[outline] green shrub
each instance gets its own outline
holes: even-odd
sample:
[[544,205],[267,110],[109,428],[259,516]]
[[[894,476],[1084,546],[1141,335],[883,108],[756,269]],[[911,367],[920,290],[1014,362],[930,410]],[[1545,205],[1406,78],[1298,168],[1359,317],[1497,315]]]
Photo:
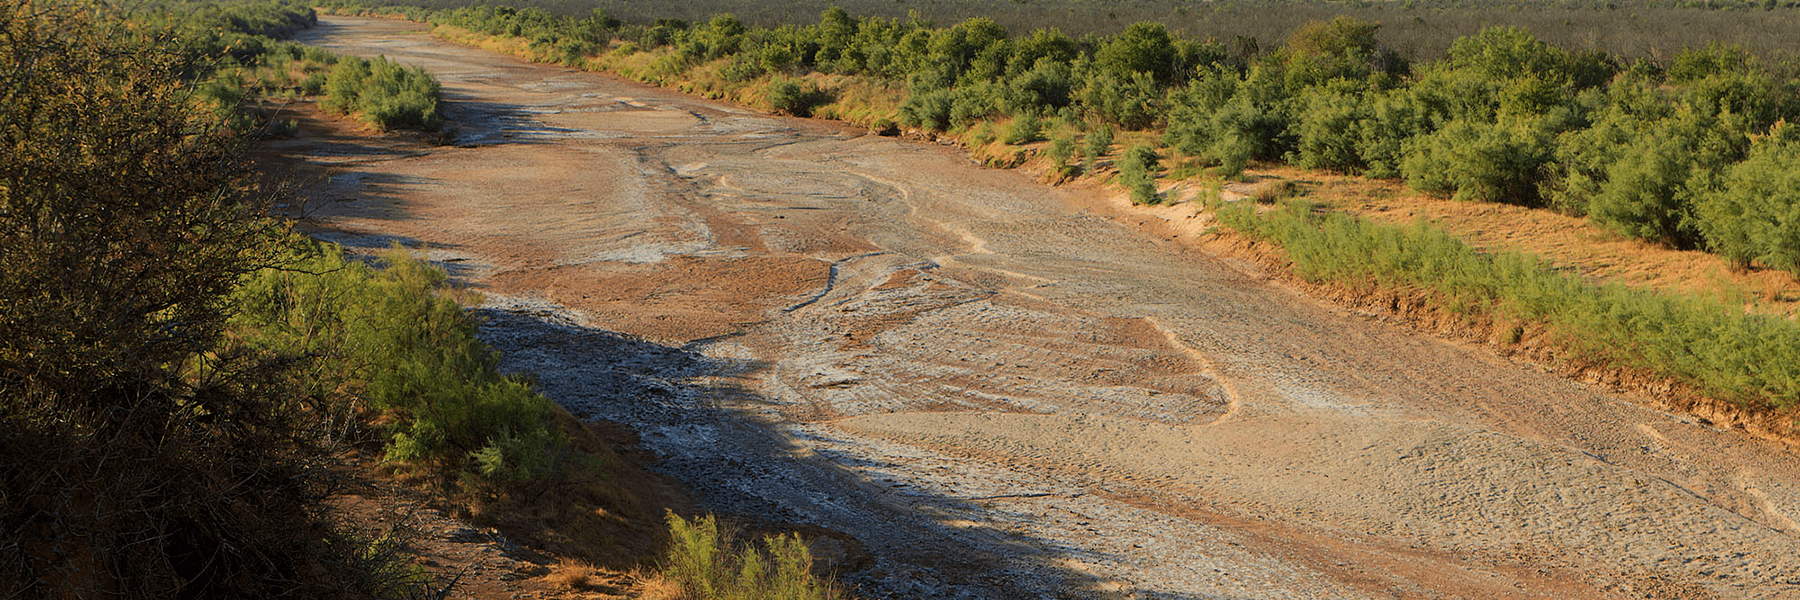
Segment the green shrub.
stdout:
[[1288,89],[1296,93],[1306,88],[1321,85],[1335,79],[1361,82],[1369,78],[1377,53],[1376,33],[1380,24],[1341,16],[1327,22],[1314,21],[1297,28],[1282,49],[1283,69]]
[[1365,167],[1361,156],[1362,144],[1360,123],[1368,117],[1368,109],[1357,95],[1316,88],[1304,96],[1303,105],[1295,124],[1297,146],[1293,162],[1302,167],[1327,170],[1343,173],[1360,173]]
[[1006,131],[1003,141],[1010,145],[1021,145],[1044,140],[1043,133],[1043,124],[1041,118],[1035,113],[1028,112],[1017,115]]
[[1046,157],[1051,160],[1054,172],[1060,177],[1068,177],[1075,174],[1075,166],[1070,162],[1074,156],[1076,143],[1072,134],[1065,133],[1058,135],[1052,139],[1049,147],[1046,152]]
[[1111,150],[1114,140],[1114,132],[1111,126],[1102,124],[1089,131],[1085,137],[1083,145],[1084,159],[1084,170],[1093,171],[1098,160],[1106,156]]
[[951,114],[955,101],[955,93],[947,89],[939,89],[928,92],[911,94],[903,103],[900,108],[901,117],[906,124],[923,129],[939,131],[945,131],[950,127]]
[[1672,115],[1672,107],[1662,100],[1657,86],[1648,81],[1626,76],[1602,93],[1585,93],[1580,103],[1601,105],[1591,109],[1589,127],[1571,130],[1558,135],[1547,179],[1541,187],[1541,194],[1551,207],[1569,214],[1581,215],[1587,213],[1593,198],[1597,197],[1607,182],[1607,170],[1641,134],[1641,130]]
[[441,295],[445,274],[397,249],[382,256],[380,270],[344,257],[336,247],[296,240],[288,269],[259,271],[249,276],[231,298],[240,309],[231,324],[245,344],[260,351],[310,360],[311,370],[297,383],[323,398],[348,393],[370,408],[394,416],[388,454],[394,459],[414,462],[446,476],[458,475],[495,483],[515,483],[546,475],[564,443],[552,420],[553,405],[522,380],[497,374],[495,354],[476,338],[475,325],[456,302]]
[[1542,168],[1551,158],[1550,138],[1535,127],[1535,122],[1511,122],[1494,124],[1458,120],[1431,134],[1407,141],[1401,170],[1409,185],[1421,191],[1452,196],[1457,199],[1532,205],[1538,204],[1538,185]]
[[1152,75],[1144,72],[1135,72],[1119,75],[1104,71],[1097,71],[1087,79],[1079,98],[1090,112],[1110,122],[1130,130],[1140,130],[1150,127],[1161,115],[1163,93]]
[[1781,125],[1755,147],[1748,159],[1727,169],[1716,189],[1701,196],[1699,226],[1710,248],[1738,264],[1746,266],[1755,261],[1800,276],[1800,133],[1795,126]]
[[1568,52],[1549,46],[1521,27],[1496,26],[1483,29],[1475,35],[1458,38],[1448,50],[1447,66],[1455,69],[1471,71],[1491,80],[1500,81],[1529,76],[1538,77],[1567,76],[1572,65]]
[[1662,242],[1676,246],[1687,246],[1693,238],[1692,200],[1686,185],[1694,173],[1689,149],[1684,140],[1662,137],[1652,134],[1626,150],[1606,167],[1606,182],[1589,204],[1589,211],[1595,221],[1628,237]]
[[1433,131],[1430,117],[1423,112],[1411,94],[1401,90],[1371,95],[1366,102],[1366,117],[1358,121],[1357,154],[1364,167],[1363,175],[1378,178],[1395,178],[1401,175],[1400,167],[1405,155],[1404,149],[1406,141]]
[[843,593],[832,583],[811,573],[813,559],[807,546],[796,534],[764,537],[762,550],[751,544],[738,545],[732,531],[722,530],[714,516],[703,516],[690,521],[670,512],[666,518],[671,535],[671,545],[664,559],[662,575],[680,588],[683,599],[702,600],[831,600],[843,597]]
[[1284,106],[1287,101],[1274,71],[1256,70],[1244,79],[1222,71],[1205,74],[1169,96],[1169,111],[1164,136],[1165,143],[1185,153],[1203,158],[1221,167],[1220,171],[1228,176],[1240,173],[1252,160],[1278,158],[1288,148],[1290,123]]
[[983,121],[987,121],[999,114],[1004,103],[1005,87],[998,83],[989,81],[959,86],[955,89],[949,117],[950,129],[962,129]]
[[1175,39],[1163,23],[1155,22],[1138,22],[1132,24],[1123,32],[1109,39],[1095,52],[1094,65],[1099,72],[1115,80],[1127,79],[1136,74],[1143,74],[1149,77],[1151,90],[1162,84],[1172,83],[1176,75],[1178,54],[1174,43]]
[[1046,57],[1039,60],[1033,68],[1011,79],[1008,83],[1008,109],[1017,112],[1053,111],[1071,105],[1074,80],[1070,67],[1065,63]]
[[1133,204],[1156,204],[1160,202],[1156,187],[1156,177],[1161,159],[1150,145],[1138,144],[1130,147],[1124,152],[1119,161],[1119,180],[1129,190]]
[[808,81],[804,83],[786,78],[778,78],[768,83],[767,92],[771,108],[778,112],[800,117],[809,117],[815,108],[830,101],[829,95]]
[[332,69],[325,85],[326,98],[319,105],[325,110],[347,114],[354,113],[371,125],[384,129],[400,128],[435,129],[443,121],[438,105],[440,87],[437,81],[421,68],[405,67],[381,57],[371,60],[354,57],[342,57]]

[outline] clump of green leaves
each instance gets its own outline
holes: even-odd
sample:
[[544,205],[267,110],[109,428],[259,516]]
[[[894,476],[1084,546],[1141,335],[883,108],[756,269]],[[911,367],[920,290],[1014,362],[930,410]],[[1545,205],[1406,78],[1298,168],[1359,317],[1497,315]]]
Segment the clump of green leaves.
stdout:
[[732,532],[722,527],[712,515],[704,516],[690,521],[671,512],[666,516],[672,540],[664,561],[662,575],[679,586],[684,600],[833,600],[844,596],[829,580],[811,574],[813,559],[806,544],[795,534],[764,537],[761,550],[753,544],[737,544]]
[[770,81],[766,89],[771,107],[778,112],[801,117],[810,117],[814,110],[833,101],[833,94],[830,90],[824,89],[809,81],[801,81],[784,77],[778,77]]
[[1705,194],[1699,204],[1700,226],[1713,250],[1745,268],[1754,260],[1800,277],[1800,127],[1784,124],[1755,146],[1749,158],[1727,170],[1716,188]]
[[1077,167],[1070,162],[1074,156],[1076,143],[1072,133],[1064,133],[1053,138],[1049,147],[1046,152],[1046,156],[1052,163],[1052,167],[1057,176],[1063,178],[1069,177],[1075,174]]
[[1036,142],[1043,140],[1043,121],[1035,112],[1027,112],[1017,116],[1006,131],[1003,141],[1010,145],[1021,145]]
[[566,440],[553,422],[553,405],[522,380],[495,372],[496,355],[476,337],[475,326],[456,301],[444,295],[445,273],[396,249],[381,256],[379,268],[345,258],[337,248],[298,239],[292,243],[290,268],[253,273],[232,296],[240,309],[232,324],[244,343],[267,353],[307,358],[308,372],[294,384],[308,386],[315,395],[357,397],[369,408],[391,416],[388,457],[413,463],[446,476],[466,476],[474,483],[518,483],[550,474]]
[[326,96],[320,103],[321,108],[339,113],[356,114],[366,123],[384,129],[403,128],[436,129],[443,120],[438,104],[440,84],[420,67],[404,67],[381,56],[373,60],[347,56],[341,58],[332,69],[324,86]]
[[1102,124],[1089,131],[1085,137],[1083,144],[1083,154],[1084,158],[1083,169],[1092,173],[1098,160],[1106,156],[1111,150],[1114,140],[1114,130],[1110,125]]
[[1129,147],[1119,160],[1119,180],[1129,191],[1133,204],[1158,204],[1161,200],[1156,188],[1156,175],[1160,165],[1160,158],[1154,149],[1146,144],[1139,144]]

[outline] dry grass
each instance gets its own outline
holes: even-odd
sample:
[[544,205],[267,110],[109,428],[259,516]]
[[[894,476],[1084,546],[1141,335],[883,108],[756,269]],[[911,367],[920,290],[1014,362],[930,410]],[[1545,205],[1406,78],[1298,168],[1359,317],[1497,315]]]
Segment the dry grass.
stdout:
[[550,584],[575,590],[583,590],[589,588],[595,581],[597,573],[593,566],[583,561],[565,559],[559,563],[545,579]]
[[685,598],[684,593],[680,584],[658,574],[651,574],[640,579],[635,591],[639,600],[681,600]]
[[1251,196],[1257,203],[1266,205],[1273,204],[1281,200],[1301,195],[1302,189],[1293,180],[1285,179],[1277,179],[1262,183],[1255,187]]

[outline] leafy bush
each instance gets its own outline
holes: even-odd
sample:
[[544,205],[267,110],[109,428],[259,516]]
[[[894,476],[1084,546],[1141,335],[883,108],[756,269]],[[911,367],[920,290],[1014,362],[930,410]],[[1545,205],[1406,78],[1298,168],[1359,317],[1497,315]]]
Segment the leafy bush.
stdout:
[[715,518],[709,515],[689,521],[671,512],[666,517],[673,542],[663,563],[663,576],[680,587],[682,600],[830,600],[844,597],[842,592],[827,580],[814,576],[810,571],[813,560],[807,546],[797,535],[769,536],[763,539],[763,550],[751,544],[738,545],[731,531],[722,529]]
[[1125,31],[1109,39],[1095,52],[1094,67],[1101,73],[1114,79],[1125,79],[1140,73],[1148,76],[1153,83],[1150,87],[1155,88],[1159,84],[1172,83],[1176,76],[1178,56],[1174,37],[1161,22],[1137,22],[1127,27]]
[[1073,100],[1072,93],[1075,83],[1071,68],[1065,63],[1049,57],[1039,59],[1031,69],[1011,79],[1008,84],[1008,109],[1019,112],[1033,112],[1059,109],[1070,105]]
[[1523,28],[1506,26],[1484,28],[1475,35],[1459,38],[1448,49],[1447,66],[1454,69],[1470,71],[1490,80],[1509,80],[1522,77],[1547,77],[1568,76],[1572,65],[1568,53],[1544,43]]
[[1133,204],[1156,204],[1160,202],[1156,187],[1156,176],[1159,166],[1160,158],[1152,147],[1142,144],[1129,147],[1119,160],[1119,180],[1129,190]]
[[1054,172],[1060,177],[1069,177],[1075,174],[1076,167],[1071,162],[1075,152],[1075,143],[1073,135],[1065,133],[1052,138],[1050,146],[1046,152],[1046,157],[1051,161]]
[[1800,276],[1800,131],[1793,125],[1781,125],[1756,146],[1748,159],[1728,169],[1715,190],[1702,195],[1699,225],[1710,247],[1734,262],[1747,266],[1753,260]]
[[1015,117],[1013,123],[1009,125],[1003,141],[1010,145],[1021,145],[1044,140],[1043,133],[1043,124],[1041,118],[1036,113],[1026,112]]
[[445,274],[395,248],[381,258],[381,270],[344,257],[337,248],[308,241],[294,241],[287,269],[254,272],[232,296],[239,309],[232,323],[244,343],[262,352],[313,360],[309,373],[295,384],[309,387],[316,396],[329,397],[347,391],[373,409],[392,416],[389,457],[414,462],[446,477],[463,475],[476,482],[515,483],[548,474],[564,440],[552,421],[553,405],[522,381],[495,373],[496,355],[476,338],[475,326],[456,302],[441,295]]
[[1538,129],[1535,122],[1513,122],[1494,124],[1458,120],[1432,134],[1412,139],[1406,143],[1402,171],[1409,185],[1422,191],[1449,195],[1458,199],[1533,205],[1538,203],[1537,186],[1541,169],[1551,156],[1550,138]]
[[1659,241],[1678,246],[1686,245],[1692,238],[1692,202],[1685,184],[1694,175],[1689,150],[1684,140],[1658,136],[1654,132],[1627,149],[1606,167],[1606,183],[1590,203],[1589,211],[1596,221],[1629,237]]
[[1608,180],[1605,172],[1637,138],[1642,129],[1672,116],[1674,108],[1664,102],[1656,85],[1648,80],[1627,74],[1603,93],[1585,93],[1578,103],[1597,106],[1589,109],[1590,126],[1565,132],[1558,136],[1549,175],[1541,187],[1542,195],[1552,207],[1569,214],[1586,214],[1593,198],[1597,197]]
[[1297,139],[1297,146],[1293,162],[1303,167],[1347,173],[1360,173],[1365,167],[1361,153],[1363,149],[1361,123],[1368,118],[1368,107],[1354,94],[1315,88],[1304,96],[1304,104],[1294,128]]
[[777,78],[768,83],[767,92],[771,107],[778,112],[800,117],[810,117],[815,108],[830,102],[830,95],[810,82],[802,82],[785,78]]
[[401,128],[435,129],[443,121],[438,105],[440,87],[437,81],[421,68],[401,66],[382,57],[371,60],[354,57],[342,57],[332,69],[325,85],[326,98],[319,103],[322,109],[346,114],[355,113],[368,124],[384,129]]
[[1106,156],[1111,150],[1114,140],[1114,131],[1110,126],[1104,124],[1093,128],[1085,137],[1083,145],[1084,159],[1084,170],[1093,171],[1098,160]]
[[963,129],[980,122],[987,121],[1002,113],[1002,108],[1005,102],[1005,88],[999,83],[991,81],[958,86],[954,91],[949,119],[950,129]]
[[1400,167],[1405,155],[1404,147],[1407,140],[1433,131],[1431,118],[1418,104],[1412,95],[1401,90],[1366,96],[1366,116],[1358,122],[1357,141],[1357,154],[1364,167],[1363,175],[1379,178],[1400,177]]
[[909,96],[899,109],[903,121],[908,125],[929,130],[944,131],[950,127],[952,110],[955,104],[955,93],[947,89],[939,89],[923,93],[915,93]]
[[1117,75],[1102,71],[1098,71],[1088,78],[1080,94],[1080,100],[1092,113],[1110,122],[1131,130],[1140,130],[1150,127],[1161,115],[1163,94],[1153,75],[1145,72],[1133,72],[1122,75]]
[[1378,49],[1375,33],[1381,26],[1377,23],[1340,16],[1328,22],[1311,22],[1296,29],[1282,49],[1285,79],[1289,90],[1296,93],[1308,87],[1322,85],[1333,80],[1362,81],[1367,79],[1373,70]]
[[1289,147],[1290,118],[1285,107],[1288,103],[1277,70],[1254,69],[1244,77],[1217,70],[1204,74],[1169,96],[1169,112],[1164,137],[1166,143],[1187,154],[1203,157],[1221,166],[1220,171],[1227,176],[1239,173],[1254,159],[1271,159],[1280,157]]

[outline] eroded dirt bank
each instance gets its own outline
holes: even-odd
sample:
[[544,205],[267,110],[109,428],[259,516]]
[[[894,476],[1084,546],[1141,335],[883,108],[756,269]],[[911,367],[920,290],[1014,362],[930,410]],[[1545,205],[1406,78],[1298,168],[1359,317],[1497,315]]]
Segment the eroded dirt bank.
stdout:
[[742,518],[806,524],[845,533],[869,558],[843,564],[845,579],[870,598],[1413,598],[1800,598],[1800,476],[1792,450],[1661,413],[1467,348],[1418,337],[1308,301],[1190,246],[1102,217],[1093,191],[1047,188],[1016,172],[979,169],[956,149],[876,137],[827,123],[774,117],[611,79],[448,45],[402,22],[328,17],[302,41],[427,67],[444,81],[454,144],[436,146],[318,126],[270,147],[305,173],[313,228],[348,245],[424,244],[455,273],[492,293],[486,334],[514,368],[537,371],[545,392],[578,414],[630,425],[707,507]]

